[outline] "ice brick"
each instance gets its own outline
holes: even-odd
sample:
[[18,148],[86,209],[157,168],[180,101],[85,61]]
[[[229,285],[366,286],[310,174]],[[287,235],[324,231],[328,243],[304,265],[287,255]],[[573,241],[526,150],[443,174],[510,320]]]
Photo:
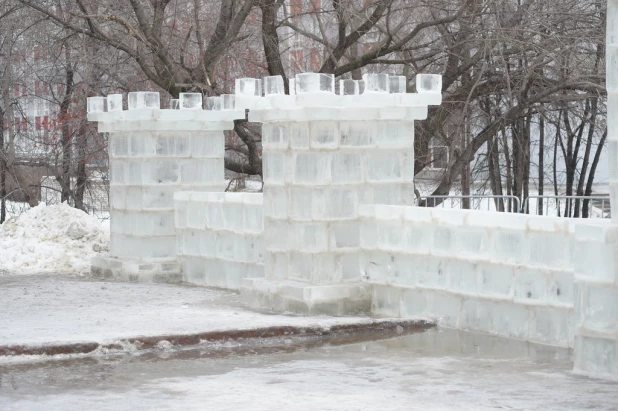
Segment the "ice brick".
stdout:
[[335,250],[349,248],[357,248],[360,244],[360,221],[350,221],[348,222],[338,222],[330,224],[330,249]]
[[310,129],[311,131],[311,147],[316,148],[337,148],[339,141],[338,130],[338,126],[336,122],[312,122]]
[[260,79],[250,78],[235,79],[235,94],[241,96],[245,96],[258,97],[262,95],[262,85]]
[[266,185],[264,188],[264,216],[280,219],[284,219],[288,217],[288,196],[285,188],[276,186]]
[[405,76],[389,76],[389,92],[392,93],[406,93],[406,85],[407,81]]
[[313,265],[312,254],[294,251],[289,254],[289,278],[298,281],[305,282],[309,282],[311,279],[311,268]]
[[606,86],[608,93],[613,93],[618,92],[618,44],[608,44],[606,47]]
[[300,184],[327,184],[330,180],[330,163],[331,159],[329,154],[323,153],[299,153],[295,155],[294,182]]
[[179,93],[179,108],[183,110],[190,109],[202,109],[202,93]]
[[297,94],[324,92],[335,93],[334,80],[334,75],[330,74],[316,73],[300,73],[295,75],[295,86]]
[[264,182],[268,184],[283,184],[285,180],[286,174],[286,155],[282,153],[265,152],[263,155],[263,174]]
[[144,184],[172,184],[178,182],[179,174],[179,168],[177,160],[147,160],[142,163],[143,179]]
[[515,270],[514,296],[517,301],[525,303],[536,301],[546,301],[547,277],[547,272],[543,270],[527,269],[522,267]]
[[122,94],[111,94],[107,96],[107,107],[108,111],[112,112],[113,111],[122,111],[123,109],[123,98]]
[[222,110],[223,106],[223,99],[219,96],[215,96],[213,97],[207,97],[206,100],[205,106],[206,110]]
[[313,190],[305,187],[289,187],[289,216],[292,220],[301,221],[310,221],[312,218],[312,206]]
[[291,123],[288,127],[288,131],[290,140],[290,144],[292,148],[297,149],[309,149],[309,127],[307,123]]
[[514,271],[513,266],[501,264],[481,263],[479,266],[479,292],[483,295],[489,297],[498,297],[507,298],[511,296],[513,292],[514,276]]
[[235,107],[235,95],[231,94],[223,94],[220,96],[222,100],[222,109],[225,110],[233,110]]
[[610,378],[614,380],[618,379],[618,342],[614,339],[577,336],[575,339],[574,362],[574,369],[578,372],[584,372],[596,377]]
[[126,157],[129,153],[129,137],[125,134],[113,133],[110,135],[111,139],[111,157]]
[[144,186],[142,190],[143,194],[143,207],[149,209],[166,208],[170,208],[174,207],[174,202],[173,195],[177,188],[171,187]]
[[90,113],[106,112],[107,110],[107,99],[104,97],[94,96],[96,97],[88,97],[87,100],[87,112]]
[[323,252],[328,250],[328,227],[326,223],[297,223],[293,225],[295,231],[293,235],[295,236],[299,250],[305,252],[311,252],[316,253]]
[[364,74],[363,79],[365,86],[364,93],[371,92],[376,92],[389,93],[389,84],[390,86],[389,77],[387,74]]
[[380,151],[376,150],[368,153],[367,154],[366,172],[368,181],[373,182],[377,182],[400,181],[403,176],[403,171],[402,156],[400,152],[396,151]]
[[[224,144],[225,138],[222,132],[211,132],[213,133],[196,134],[190,135],[190,144],[188,152],[193,158],[223,158],[225,153],[225,146]],[[178,140],[180,143],[181,139]]]
[[354,80],[348,79],[344,79],[346,80],[340,80],[339,83],[339,94],[342,95],[358,95],[358,85],[356,81]]
[[264,148],[282,149],[287,148],[288,142],[288,136],[287,127],[281,124],[277,123],[267,123],[262,126],[262,143]]
[[282,76],[278,75],[279,76],[268,76],[264,78],[264,96],[275,95],[281,95],[285,94],[284,82]]
[[136,109],[160,109],[160,97],[159,92],[130,92],[128,96],[128,104],[129,110]]
[[366,147],[373,146],[375,143],[376,137],[378,133],[375,122],[369,121],[364,122],[340,122],[340,126],[339,130],[340,134],[340,146],[359,147]]
[[314,203],[313,214],[315,218],[322,219],[355,219],[358,215],[358,196],[356,190],[345,187],[331,187],[323,190],[323,196],[314,198]]
[[416,79],[416,85],[418,93],[441,93],[442,89],[442,76],[433,74],[417,74]]
[[585,301],[584,312],[585,318],[584,323],[587,328],[598,330],[615,331],[618,325],[618,289],[600,286],[588,286],[584,301]]
[[331,166],[332,167],[331,171],[332,181],[335,184],[340,184],[359,183],[362,181],[361,152],[338,152],[333,154]]

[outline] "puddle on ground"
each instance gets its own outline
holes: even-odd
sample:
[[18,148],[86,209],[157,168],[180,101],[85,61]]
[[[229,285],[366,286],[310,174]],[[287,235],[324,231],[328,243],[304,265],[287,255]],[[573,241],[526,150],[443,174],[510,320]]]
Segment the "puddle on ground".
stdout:
[[[488,335],[445,329],[432,328],[426,331],[407,335],[396,336],[396,332],[376,334],[342,335],[325,338],[279,338],[263,340],[256,339],[240,341],[205,344],[188,348],[175,348],[163,350],[153,350],[55,360],[0,364],[0,394],[23,394],[34,395],[67,390],[90,389],[120,391],[128,390],[161,378],[208,376],[227,373],[240,368],[254,368],[269,367],[293,361],[338,361],[353,366],[372,363],[389,364],[395,367],[420,361],[430,365],[433,358],[442,362],[465,360],[467,371],[491,372],[503,367],[542,372],[568,372],[572,366],[570,350],[504,339]],[[447,375],[457,371],[458,367],[439,370],[434,371]],[[412,374],[425,372],[408,366],[403,372]]]

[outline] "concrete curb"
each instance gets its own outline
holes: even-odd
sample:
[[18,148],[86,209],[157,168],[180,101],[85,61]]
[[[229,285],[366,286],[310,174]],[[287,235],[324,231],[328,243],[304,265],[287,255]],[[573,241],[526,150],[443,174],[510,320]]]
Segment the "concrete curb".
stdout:
[[183,347],[201,344],[206,342],[229,341],[236,341],[246,339],[269,339],[283,337],[313,337],[322,338],[352,335],[374,334],[381,336],[394,336],[420,332],[436,326],[436,323],[426,320],[377,320],[371,322],[335,325],[328,327],[310,327],[278,326],[240,330],[212,331],[194,334],[165,335],[155,336],[123,338],[110,343],[91,342],[27,345],[0,345],[0,357],[5,356],[10,357],[26,355],[46,355],[51,356],[65,354],[88,354],[98,350],[119,350],[123,349],[122,341],[131,344],[139,350],[145,350],[153,348],[163,341],[169,342],[172,346]]

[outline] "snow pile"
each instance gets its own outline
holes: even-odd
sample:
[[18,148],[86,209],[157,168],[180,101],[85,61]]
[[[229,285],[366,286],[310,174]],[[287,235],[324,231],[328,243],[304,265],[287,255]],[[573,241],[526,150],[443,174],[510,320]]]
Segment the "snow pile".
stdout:
[[51,206],[47,206],[43,203],[16,218],[11,218],[0,226],[0,271],[6,271],[24,274],[47,272],[62,273],[78,273],[89,270],[90,258],[98,253],[109,250],[109,229],[101,224],[97,219],[80,210],[70,207],[65,203]]

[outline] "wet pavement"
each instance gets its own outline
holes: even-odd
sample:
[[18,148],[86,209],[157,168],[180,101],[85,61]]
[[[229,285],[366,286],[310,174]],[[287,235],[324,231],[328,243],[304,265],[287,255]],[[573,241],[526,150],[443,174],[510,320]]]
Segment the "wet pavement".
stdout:
[[284,338],[208,344],[189,349],[161,349],[50,361],[0,362],[0,410],[44,410],[88,409],[92,410],[159,409],[231,409],[371,410],[376,409],[462,409],[571,410],[588,409],[607,410],[618,409],[618,384],[572,375],[571,351],[460,331],[432,329],[421,333],[380,340],[375,336],[344,336],[326,339],[314,338]]

